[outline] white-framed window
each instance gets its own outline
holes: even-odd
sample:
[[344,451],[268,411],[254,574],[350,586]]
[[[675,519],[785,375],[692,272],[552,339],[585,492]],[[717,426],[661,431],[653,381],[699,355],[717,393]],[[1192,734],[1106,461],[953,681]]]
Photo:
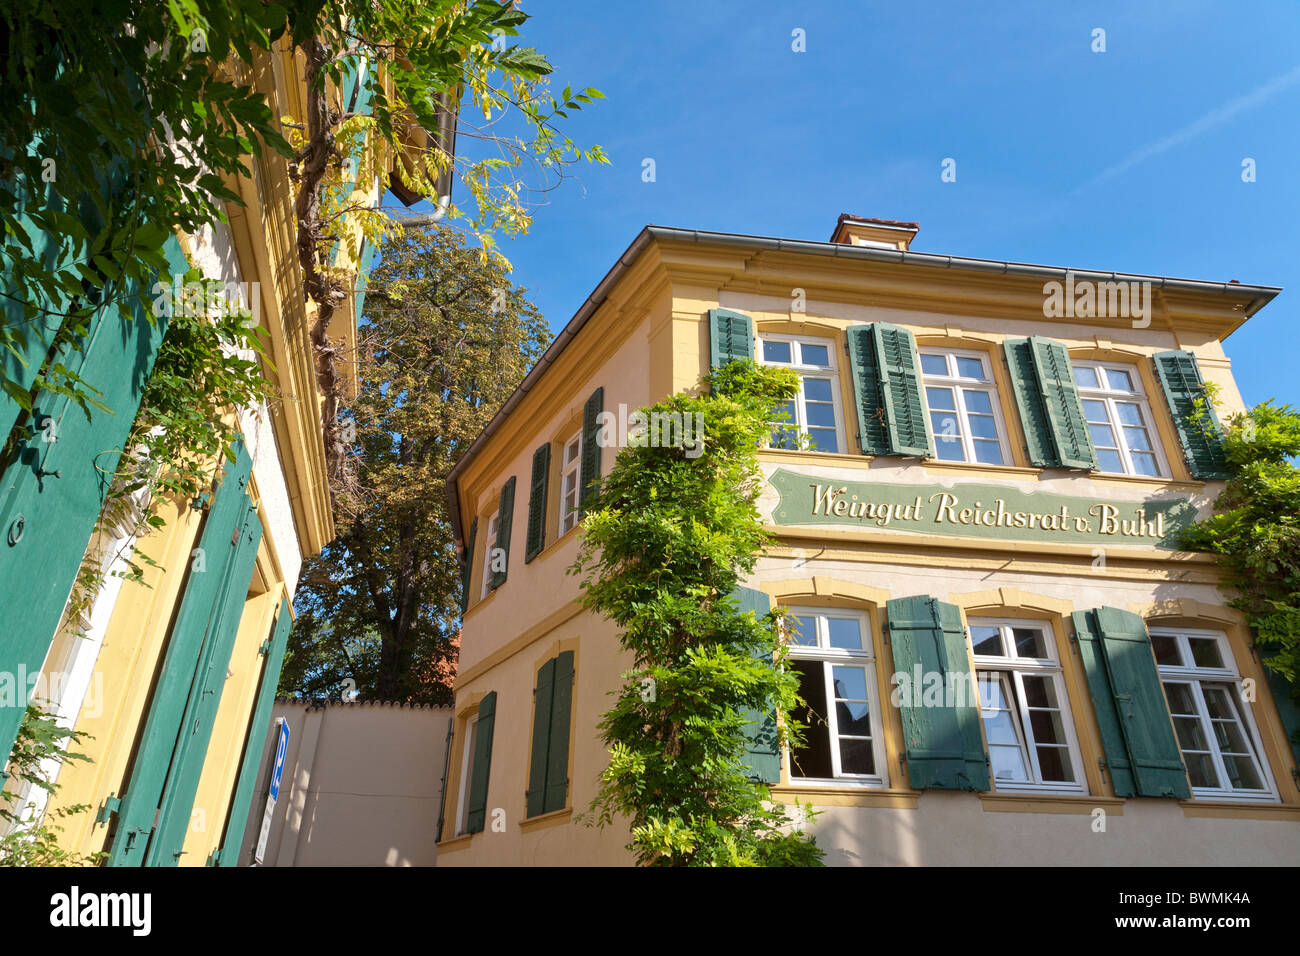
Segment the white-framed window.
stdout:
[[888,780],[880,712],[880,703],[869,617],[863,612],[826,608],[790,608],[794,616],[787,640],[790,647],[790,665],[801,681],[799,693],[806,706],[793,716],[807,726],[805,745],[790,752],[790,777],[804,781],[841,784],[848,781],[874,786],[887,786]]
[[1008,462],[1006,435],[988,356],[978,351],[922,348],[919,352],[926,401],[937,458],[944,461],[1004,464]]
[[560,472],[560,494],[558,536],[562,536],[576,525],[579,517],[581,456],[582,436],[580,431],[562,445]]
[[1072,360],[1074,376],[1101,472],[1156,477],[1168,476],[1150,407],[1145,397],[1137,368],[1128,365]]
[[491,590],[493,554],[497,547],[497,537],[499,513],[494,511],[489,518],[485,541],[480,599],[486,597]]
[[456,836],[466,834],[468,823],[469,801],[478,726],[478,715],[474,714],[467,720],[464,748],[462,752],[459,792],[457,803]]
[[1069,703],[1050,625],[1043,621],[1004,619],[972,619],[968,621],[984,733],[990,759],[992,786],[997,791],[1085,791],[1079,748],[1070,713]]
[[1243,694],[1241,678],[1233,660],[1226,636],[1222,632],[1183,628],[1149,628],[1152,644],[1178,742],[1194,797],[1205,799],[1277,800],[1277,796],[1262,753],[1258,732]]
[[784,335],[766,334],[758,336],[756,353],[761,364],[786,366],[797,372],[800,378],[800,389],[797,398],[781,407],[789,417],[778,424],[771,439],[772,448],[796,448],[794,434],[808,435],[812,450],[836,453],[844,449],[837,365],[834,343],[831,339],[807,338]]

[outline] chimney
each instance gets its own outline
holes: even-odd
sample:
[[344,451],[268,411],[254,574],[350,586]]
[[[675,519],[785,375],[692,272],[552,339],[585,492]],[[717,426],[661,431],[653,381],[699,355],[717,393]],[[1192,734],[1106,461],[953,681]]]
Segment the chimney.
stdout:
[[840,215],[830,241],[852,245],[901,250],[907,250],[919,230],[919,223],[863,217],[845,213]]

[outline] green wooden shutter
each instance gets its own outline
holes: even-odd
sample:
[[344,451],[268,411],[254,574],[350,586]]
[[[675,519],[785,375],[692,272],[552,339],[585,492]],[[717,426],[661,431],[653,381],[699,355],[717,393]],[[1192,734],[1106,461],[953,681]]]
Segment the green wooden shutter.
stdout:
[[1106,670],[1104,651],[1101,645],[1101,634],[1092,611],[1079,611],[1072,614],[1075,635],[1101,737],[1111,784],[1116,796],[1127,797],[1136,795],[1137,791],[1117,705]]
[[547,771],[543,812],[550,812],[562,809],[567,805],[569,746],[574,675],[574,653],[566,650],[555,659],[553,696],[548,745]]
[[[886,609],[895,673],[905,675],[913,693],[900,695],[900,717],[902,722],[909,784],[915,789],[989,790],[989,770],[980,730],[977,691],[968,658],[965,633],[958,608],[926,595],[888,600]],[[925,706],[921,691],[926,681],[933,681],[936,674],[944,686],[943,704]]]
[[525,563],[531,562],[545,547],[546,518],[546,509],[549,478],[551,445],[547,442],[536,449],[533,456],[530,489],[528,521],[526,540]]
[[1026,437],[1026,448],[1031,463],[1040,467],[1067,467],[1094,470],[1097,466],[1097,460],[1081,405],[1066,347],[1061,343],[1048,338],[1036,336],[1024,339],[1009,339],[1003,344],[1015,398]]
[[194,803],[218,711],[239,626],[253,573],[257,549],[263,534],[263,527],[251,501],[247,506],[238,544],[215,608],[198,670],[200,682],[192,693],[181,725],[180,736],[161,801],[157,827],[146,858],[146,865],[173,866],[178,865],[190,826]]
[[544,812],[548,758],[548,747],[551,734],[551,721],[554,693],[556,659],[551,658],[539,669],[534,694],[534,712],[530,759],[529,787],[526,793],[526,812],[528,817],[534,817]]
[[450,758],[454,735],[455,719],[448,719],[448,727],[444,745],[444,765],[441,777],[440,787],[439,810],[435,842],[441,842],[444,834],[446,795],[450,766]]
[[[741,712],[748,722],[746,729],[747,746],[743,764],[751,771],[750,780],[771,784],[780,782],[780,752],[776,710],[769,708],[746,708]],[[741,612],[751,611],[756,618],[761,618],[771,610],[771,597],[759,590],[739,586],[732,595],[737,601]],[[756,656],[762,658],[766,656],[760,652]]]
[[[1189,470],[1194,477],[1204,480],[1226,479],[1232,474],[1223,449],[1221,428],[1212,403],[1208,398],[1195,356],[1187,351],[1168,351],[1154,354],[1153,361],[1180,438]],[[1197,415],[1196,402],[1204,397],[1206,422]]]
[[[199,554],[191,557],[183,590],[170,633],[118,814],[117,829],[110,848],[109,866],[177,861],[161,857],[162,843],[154,839],[155,829],[182,812],[187,826],[191,807],[181,805],[191,768],[184,758],[190,750],[205,749],[211,728],[206,697],[219,697],[235,629],[251,576],[256,547],[262,529],[246,493],[252,462],[242,442],[237,443],[235,461],[228,462],[199,534]],[[181,788],[175,796],[167,792],[172,785]]]
[[726,309],[710,309],[708,315],[708,321],[710,348],[710,369],[716,369],[734,360],[754,359],[754,335],[752,319],[747,315]]
[[237,782],[226,821],[226,827],[218,857],[218,865],[229,868],[237,865],[267,738],[267,733],[292,621],[289,599],[283,598],[272,628],[270,638],[263,652],[264,663],[252,712],[247,729]]
[[462,567],[462,582],[461,611],[462,615],[467,611],[470,598],[478,519],[476,515],[472,522],[469,536],[466,543],[464,560]]
[[510,543],[516,478],[512,475],[504,485],[500,494],[496,541],[491,553],[486,558],[495,564],[495,552],[499,550],[502,554],[503,566],[500,570],[492,569],[490,586],[493,591],[501,586],[507,580]]
[[1035,336],[1030,338],[1034,359],[1034,371],[1055,447],[1056,457],[1062,467],[1097,469],[1097,459],[1073,376],[1073,371],[1065,344],[1049,339]]
[[[1081,647],[1089,639],[1105,667],[1087,669],[1091,693],[1097,705],[1108,764],[1111,764],[1111,745],[1106,742],[1106,725],[1112,708],[1121,735],[1132,778],[1129,788],[1139,795],[1181,798],[1191,797],[1186,772],[1177,743],[1146,627],[1140,616],[1117,608],[1105,607],[1072,615]],[[1106,678],[1094,687],[1094,675]],[[1112,701],[1107,709],[1106,696]]]
[[467,814],[467,833],[483,832],[485,824],[487,800],[494,726],[495,707],[497,696],[493,690],[485,696],[479,705]]
[[1026,450],[1032,464],[1041,467],[1070,467],[1096,470],[1097,461],[1073,376],[1073,370],[1064,344],[1038,336],[1029,338],[1009,339],[1004,342],[1005,355],[1026,440]]
[[[19,437],[17,452],[0,477],[0,606],[3,610],[4,641],[0,649],[0,672],[37,674],[42,667],[133,422],[167,324],[165,315],[152,324],[146,316],[147,297],[127,290],[122,309],[130,318],[120,317],[115,309],[100,309],[89,322],[89,333],[80,343],[65,348],[58,359],[75,370],[112,411],[82,410],[64,396],[41,392],[34,400],[30,434]],[[0,707],[0,754],[9,755],[26,708],[26,694],[5,695]],[[189,266],[174,236],[165,249],[171,269],[183,274]],[[46,431],[38,426],[48,415],[56,422],[56,441],[45,441]]]
[[1291,749],[1297,768],[1300,768],[1300,703],[1296,695],[1297,687],[1280,675],[1265,666],[1264,673]]
[[872,324],[851,326],[846,330],[853,386],[858,420],[860,449],[866,455],[886,455],[891,453],[875,343]]
[[914,337],[909,330],[885,323],[874,323],[872,328],[890,455],[934,457],[921,391],[921,380]]
[[599,416],[603,410],[603,385],[594,391],[585,404],[584,411],[581,446],[579,510],[580,516],[585,513],[587,504],[595,490],[593,484],[599,480],[601,473],[600,447],[598,441],[600,431]]

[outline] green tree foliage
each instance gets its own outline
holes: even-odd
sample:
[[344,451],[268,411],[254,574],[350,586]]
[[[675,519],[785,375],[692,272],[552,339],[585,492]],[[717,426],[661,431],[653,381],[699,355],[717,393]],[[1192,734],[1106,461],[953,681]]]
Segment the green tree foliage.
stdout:
[[[526,164],[540,173],[542,190],[573,161],[606,161],[598,147],[583,151],[557,132],[555,123],[601,94],[593,90],[548,94],[549,63],[535,51],[512,42],[528,15],[493,0],[308,0],[287,5],[255,0],[3,0],[0,4],[0,68],[11,107],[0,118],[0,249],[5,315],[0,327],[0,388],[28,411],[36,389],[66,395],[87,407],[97,399],[72,366],[33,355],[35,328],[55,317],[61,344],[84,339],[96,309],[117,307],[128,321],[127,300],[146,294],[154,269],[167,270],[162,247],[177,229],[190,233],[225,220],[225,203],[239,203],[229,179],[252,174],[246,159],[268,147],[284,157],[295,185],[296,248],[307,297],[316,307],[309,331],[321,393],[327,465],[336,484],[347,479],[339,467],[337,346],[326,333],[354,278],[333,266],[340,241],[355,255],[358,235],[377,241],[386,231],[381,218],[351,202],[358,167],[366,176],[382,172],[409,138],[412,121],[437,131],[441,112],[466,100],[487,119],[513,108],[524,136],[503,137],[486,128],[471,133],[500,147],[484,159],[460,163],[440,145],[421,150],[406,185],[433,198],[433,173],[454,171],[473,200],[469,226],[490,249],[492,232],[519,233],[529,227],[529,188],[519,170]],[[286,37],[305,63],[308,86],[307,116],[287,119],[294,144],[253,85],[254,66],[267,67],[266,51]],[[189,400],[214,407],[219,398],[194,387]],[[368,107],[358,106],[358,73],[371,94]],[[376,65],[387,71],[388,87],[375,80]],[[354,91],[347,103],[337,91]]]
[[36,706],[29,705],[7,765],[8,776],[0,805],[0,866],[87,866],[97,864],[103,855],[99,853],[83,856],[61,848],[59,840],[63,820],[92,810],[89,805],[80,804],[61,807],[38,818],[15,808],[15,800],[24,790],[29,794],[41,789],[51,796],[58,792],[59,785],[48,780],[48,765],[74,761],[90,762],[85,755],[69,750],[86,735],[58,726],[54,716]]
[[[235,199],[224,178],[249,171],[243,160],[268,145],[289,157],[290,151],[262,97],[213,69],[231,54],[250,60],[253,46],[265,48],[285,23],[284,9],[249,0],[204,0],[193,37],[173,15],[178,5],[135,0],[113,3],[85,0],[22,0],[0,4],[0,65],[9,106],[0,117],[0,263],[3,267],[6,320],[0,327],[0,344],[19,365],[33,327],[50,313],[62,319],[62,339],[77,341],[97,308],[116,307],[127,320],[126,300],[145,294],[157,269],[167,270],[163,247],[175,228],[192,233],[223,218],[222,203]],[[37,386],[88,402],[94,399],[72,368],[55,364],[38,370]],[[10,364],[3,365],[0,385],[25,408],[31,405]]]
[[539,357],[551,338],[546,322],[498,261],[486,260],[451,231],[436,226],[403,230],[384,247],[384,258],[371,277],[359,339],[360,385],[358,398],[343,412],[343,435],[352,434],[351,458],[357,481],[353,491],[336,499],[337,540],[305,566],[295,602],[299,610],[280,684],[281,692],[326,697],[351,689],[363,698],[449,704],[459,622],[460,579],[457,556],[447,511],[446,477],[454,464]]
[[1229,604],[1244,611],[1263,655],[1264,664],[1290,681],[1295,695],[1300,677],[1300,470],[1293,461],[1300,452],[1300,412],[1287,405],[1277,406],[1270,400],[1228,420],[1224,433],[1224,449],[1233,474],[1215,503],[1215,514],[1187,529],[1181,542],[1185,548],[1216,553],[1225,572],[1224,586],[1236,592]]
[[750,782],[744,765],[746,709],[780,710],[782,743],[794,741],[801,729],[790,717],[798,705],[797,678],[784,668],[786,647],[777,639],[783,612],[775,611],[761,619],[740,611],[731,595],[756,562],[767,540],[756,505],[761,482],[756,450],[770,435],[773,408],[794,398],[798,384],[790,371],[734,361],[713,374],[709,395],[669,397],[642,413],[704,417],[704,451],[638,444],[621,452],[583,521],[580,554],[570,573],[583,574],[584,605],[606,616],[622,630],[621,644],[634,662],[615,703],[599,724],[611,758],[592,809],[598,825],[609,825],[617,817],[630,819],[632,850],[642,865],[817,865],[823,853],[781,807],[770,805],[768,787]]

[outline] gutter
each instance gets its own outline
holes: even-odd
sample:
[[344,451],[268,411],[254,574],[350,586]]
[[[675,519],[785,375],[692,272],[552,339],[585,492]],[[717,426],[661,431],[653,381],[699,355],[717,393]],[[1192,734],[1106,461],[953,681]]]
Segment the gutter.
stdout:
[[465,467],[535,384],[606,299],[609,290],[635,262],[652,239],[728,246],[746,250],[796,253],[997,275],[1064,281],[1067,276],[1097,282],[1150,282],[1153,289],[1252,297],[1243,315],[1249,319],[1283,290],[1279,287],[1088,270],[851,245],[843,243],[775,238],[647,225],[635,238],[502,407],[452,468],[446,481],[448,506],[458,553],[463,550],[456,481]]

